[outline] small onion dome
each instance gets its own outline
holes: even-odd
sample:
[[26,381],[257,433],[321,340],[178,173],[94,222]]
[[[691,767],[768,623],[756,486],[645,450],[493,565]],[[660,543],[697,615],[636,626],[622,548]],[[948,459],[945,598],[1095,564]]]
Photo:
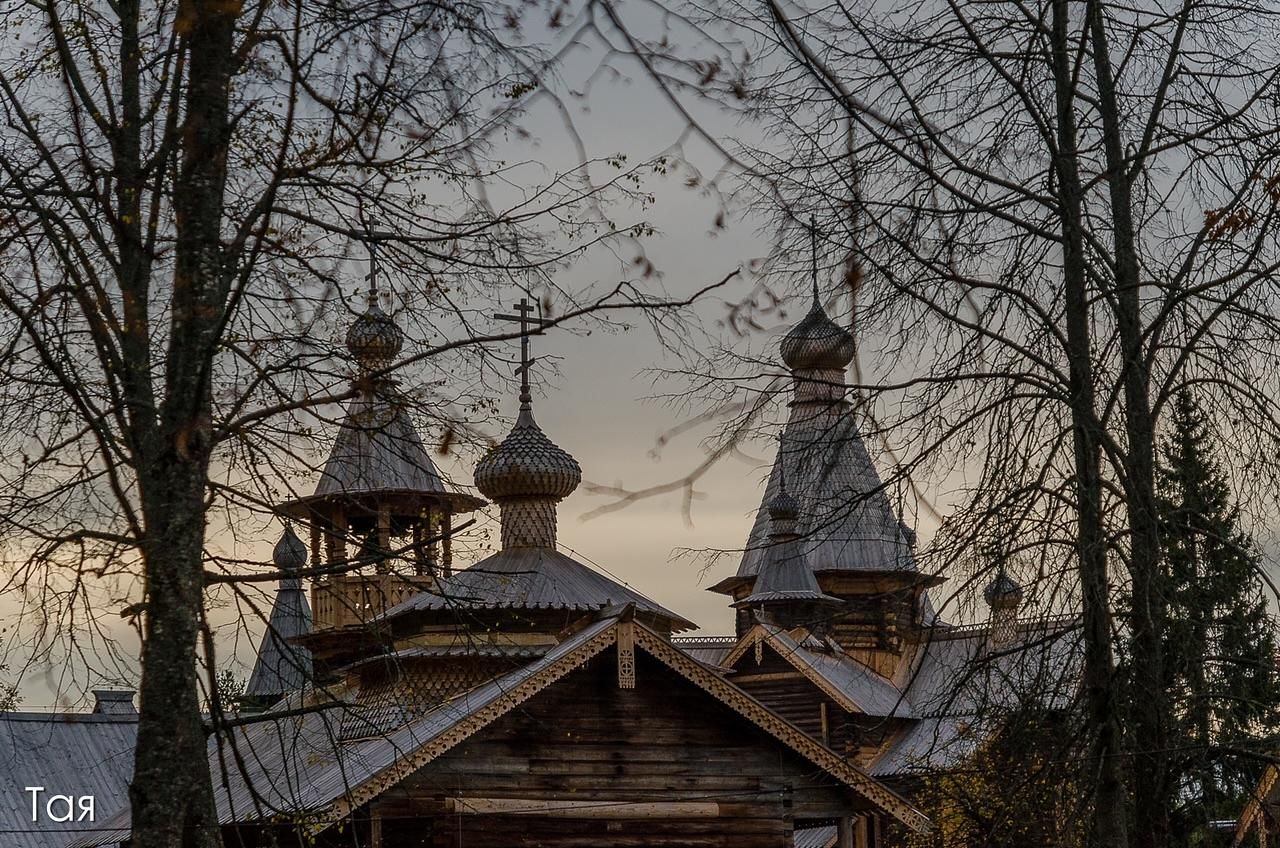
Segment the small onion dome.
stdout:
[[[783,488],[768,503],[768,511],[773,524],[773,528],[775,532],[779,530],[778,522],[794,522],[798,519],[799,511],[799,502]],[[794,532],[794,524],[785,531],[786,532]]]
[[984,592],[984,598],[990,606],[1014,606],[1020,603],[1023,597],[1023,587],[1010,577],[1002,566],[997,575],[987,587]]
[[403,345],[404,333],[393,320],[375,303],[371,303],[366,311],[353,322],[346,335],[346,345],[352,355],[364,370],[377,370],[385,367],[395,360]]
[[552,442],[537,425],[529,408],[522,408],[516,424],[506,438],[480,461],[475,470],[475,483],[483,495],[491,500],[543,498],[558,500],[570,495],[581,482],[581,467],[570,454]]
[[285,530],[273,551],[273,562],[279,570],[289,572],[296,571],[306,566],[308,553],[305,545],[290,526],[286,526]]
[[855,356],[855,343],[851,334],[828,317],[816,296],[812,307],[807,315],[785,335],[781,343],[781,357],[790,370],[844,370]]

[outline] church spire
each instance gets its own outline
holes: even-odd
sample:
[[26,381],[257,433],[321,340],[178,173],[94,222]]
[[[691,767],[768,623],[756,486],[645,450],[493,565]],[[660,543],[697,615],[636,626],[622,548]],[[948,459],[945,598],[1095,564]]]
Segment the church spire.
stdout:
[[815,233],[812,278],[815,295],[809,312],[781,339],[780,356],[794,378],[793,394],[783,436],[784,449],[778,452],[736,575],[716,583],[711,589],[741,598],[751,591],[767,560],[773,556],[771,502],[785,485],[801,507],[796,526],[808,565],[826,590],[834,591],[827,575],[851,572],[897,574],[905,580],[918,573],[912,547],[894,511],[859,428],[855,412],[846,396],[845,371],[855,355],[854,337],[827,314],[820,295]]
[[255,663],[242,700],[242,707],[251,710],[266,708],[288,693],[301,689],[312,677],[312,657],[310,651],[294,642],[294,638],[311,633],[313,616],[297,572],[307,564],[307,548],[289,525],[285,529],[273,552],[273,563],[282,575],[264,635],[260,643]]
[[506,438],[480,461],[475,471],[475,482],[482,494],[500,505],[502,548],[555,548],[557,527],[556,509],[558,502],[573,492],[581,481],[581,467],[570,454],[552,442],[539,427],[533,417],[529,373],[534,360],[529,351],[529,338],[549,322],[531,315],[532,306],[523,298],[515,307],[518,315],[495,315],[495,319],[519,322],[521,329],[521,385],[519,415],[515,425]]

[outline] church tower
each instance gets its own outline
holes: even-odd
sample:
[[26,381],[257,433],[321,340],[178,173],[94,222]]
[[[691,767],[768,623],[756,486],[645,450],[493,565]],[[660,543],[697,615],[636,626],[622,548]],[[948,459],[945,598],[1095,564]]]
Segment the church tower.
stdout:
[[404,332],[379,305],[376,283],[371,284],[366,311],[353,322],[346,336],[346,346],[358,369],[352,384],[356,395],[348,404],[332,448],[313,494],[282,505],[280,511],[310,527],[310,565],[334,571],[313,581],[312,596],[316,631],[358,628],[419,591],[427,589],[452,571],[451,535],[453,518],[483,506],[482,500],[445,485],[409,415],[406,400],[387,371],[403,348]]
[[794,379],[790,409],[777,456],[736,574],[710,588],[732,597],[738,610],[737,632],[740,637],[753,623],[746,601],[765,579],[766,566],[778,545],[771,535],[770,505],[782,494],[784,482],[797,503],[797,544],[823,593],[842,600],[842,607],[829,611],[825,629],[846,651],[883,675],[891,677],[906,648],[932,618],[924,590],[942,579],[920,573],[915,560],[912,535],[896,517],[857,425],[844,375],[856,352],[853,336],[826,314],[819,294],[815,265],[812,306],[806,315],[782,338],[780,356]]

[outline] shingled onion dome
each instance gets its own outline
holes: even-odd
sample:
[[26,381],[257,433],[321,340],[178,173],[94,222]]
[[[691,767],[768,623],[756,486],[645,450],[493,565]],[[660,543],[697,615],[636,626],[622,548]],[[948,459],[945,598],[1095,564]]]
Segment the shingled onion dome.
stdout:
[[853,336],[828,316],[821,303],[817,287],[815,282],[812,305],[806,316],[791,329],[782,340],[780,348],[783,361],[796,379],[796,400],[823,399],[838,399],[844,393],[844,371],[855,356],[856,350]]
[[994,608],[1005,606],[1017,607],[1023,599],[1023,587],[1011,578],[1002,565],[996,576],[986,588],[983,595],[988,605]]
[[556,542],[556,504],[575,490],[581,481],[581,467],[570,454],[552,442],[535,422],[528,393],[522,393],[519,417],[509,435],[482,459],[475,470],[475,484],[482,494],[500,505],[503,549],[529,547],[554,549]]
[[295,574],[307,565],[308,552],[305,544],[297,535],[291,526],[287,526],[273,550],[273,564],[286,576],[281,578],[280,589],[301,589],[301,579]]
[[1002,564],[996,576],[983,592],[984,598],[991,609],[988,642],[993,647],[1001,647],[1013,641],[1017,634],[1017,625],[1018,613],[1023,597],[1023,587],[1009,576]]
[[806,560],[798,527],[799,502],[786,491],[785,480],[781,480],[779,490],[768,504],[770,520],[769,546],[751,594],[733,605],[737,608],[756,608],[771,613],[780,625],[791,627],[799,624],[816,625],[824,616],[821,610],[843,604],[840,599],[824,594]]
[[371,372],[385,368],[392,363],[401,351],[404,340],[404,333],[391,317],[384,312],[371,294],[367,310],[353,322],[346,335],[346,346],[360,368],[361,372]]

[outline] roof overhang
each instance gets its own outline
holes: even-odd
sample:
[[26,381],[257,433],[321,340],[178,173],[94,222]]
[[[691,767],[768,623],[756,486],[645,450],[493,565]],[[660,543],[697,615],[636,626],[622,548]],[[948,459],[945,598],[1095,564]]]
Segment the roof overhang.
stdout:
[[412,490],[408,489],[380,489],[307,496],[280,504],[277,510],[282,514],[309,523],[317,520],[330,521],[339,511],[347,518],[376,518],[380,508],[387,507],[393,516],[417,518],[426,506],[446,506],[451,514],[469,513],[488,505],[483,499],[461,492]]

